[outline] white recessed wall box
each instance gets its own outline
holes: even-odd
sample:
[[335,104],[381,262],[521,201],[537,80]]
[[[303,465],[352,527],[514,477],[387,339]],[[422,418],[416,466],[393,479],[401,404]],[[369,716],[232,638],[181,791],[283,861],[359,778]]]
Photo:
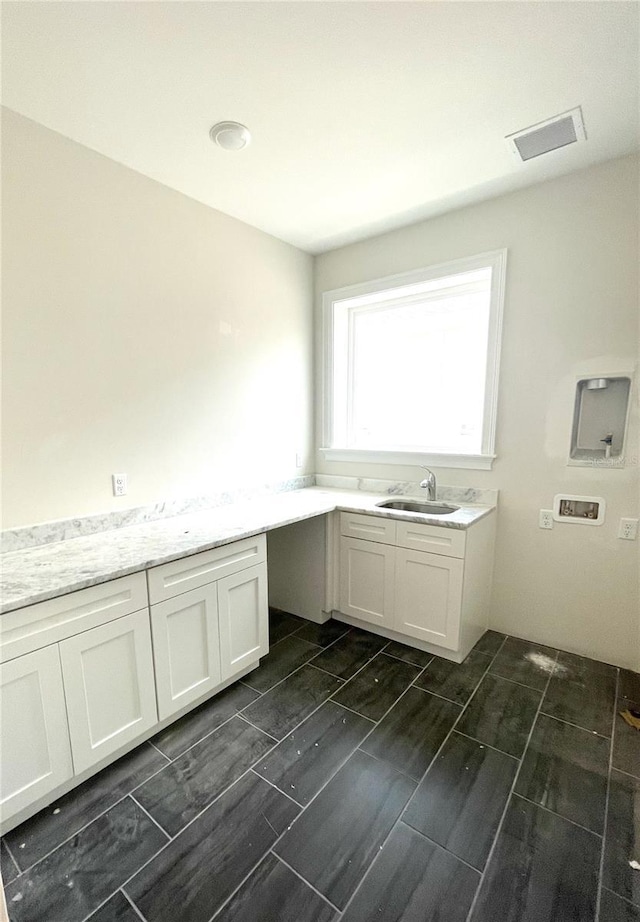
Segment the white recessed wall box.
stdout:
[[624,467],[624,446],[628,420],[631,385],[631,377],[624,375],[600,375],[590,377],[582,377],[577,380],[574,405],[574,411],[568,464],[573,466]]
[[554,497],[553,506],[553,517],[555,521],[594,525],[602,525],[604,521],[606,504],[602,497],[595,497],[564,494],[558,494]]
[[542,155],[578,142],[586,140],[586,134],[581,107],[579,106],[573,109],[508,135],[505,139],[511,153],[521,161],[525,162]]

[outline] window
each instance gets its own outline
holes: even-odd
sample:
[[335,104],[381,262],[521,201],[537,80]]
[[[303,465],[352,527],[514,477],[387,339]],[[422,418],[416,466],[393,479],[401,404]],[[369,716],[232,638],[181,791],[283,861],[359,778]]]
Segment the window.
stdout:
[[499,353],[506,251],[500,251],[325,293],[324,455],[330,460],[354,460],[411,463],[424,460],[437,466],[491,468],[494,452]]

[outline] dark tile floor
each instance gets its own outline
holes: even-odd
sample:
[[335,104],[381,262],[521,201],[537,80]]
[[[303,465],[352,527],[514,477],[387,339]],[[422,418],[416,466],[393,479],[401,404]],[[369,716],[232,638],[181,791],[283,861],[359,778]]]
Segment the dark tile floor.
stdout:
[[276,610],[271,615],[271,651],[257,670],[4,837],[0,851],[10,922],[338,922],[640,922],[640,820],[640,735],[617,716],[623,706],[640,703],[640,675],[489,631],[461,666],[335,622],[320,627]]

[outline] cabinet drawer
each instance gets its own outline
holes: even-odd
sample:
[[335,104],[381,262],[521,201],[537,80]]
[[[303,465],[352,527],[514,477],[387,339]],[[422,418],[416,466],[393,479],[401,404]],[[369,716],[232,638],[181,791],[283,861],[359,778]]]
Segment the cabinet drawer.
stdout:
[[392,545],[396,543],[396,523],[394,519],[362,514],[342,512],[340,518],[340,528],[342,536],[362,539]]
[[192,589],[197,588],[262,562],[266,561],[266,535],[262,534],[251,538],[233,542],[207,551],[164,564],[148,571],[149,600],[154,603],[168,599]]
[[465,551],[466,532],[456,529],[397,521],[397,545],[401,547],[428,552],[450,557],[463,558]]
[[128,614],[146,608],[148,603],[146,581],[144,571],[75,592],[2,615],[0,619],[0,661],[4,662],[62,640]]

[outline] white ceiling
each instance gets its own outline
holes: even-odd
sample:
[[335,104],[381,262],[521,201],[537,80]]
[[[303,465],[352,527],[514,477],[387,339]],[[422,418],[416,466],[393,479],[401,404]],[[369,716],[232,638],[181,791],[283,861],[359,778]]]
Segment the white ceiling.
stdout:
[[[7,2],[3,3],[3,102],[11,108],[162,183],[311,252],[318,252],[625,153],[639,147],[639,3],[632,2],[532,2],[528,0],[453,2],[434,0],[371,2],[132,2]],[[589,140],[522,164],[509,153],[503,136],[581,104]],[[214,122],[229,119],[245,122],[253,132],[252,146],[235,155],[213,147],[207,131]]]

